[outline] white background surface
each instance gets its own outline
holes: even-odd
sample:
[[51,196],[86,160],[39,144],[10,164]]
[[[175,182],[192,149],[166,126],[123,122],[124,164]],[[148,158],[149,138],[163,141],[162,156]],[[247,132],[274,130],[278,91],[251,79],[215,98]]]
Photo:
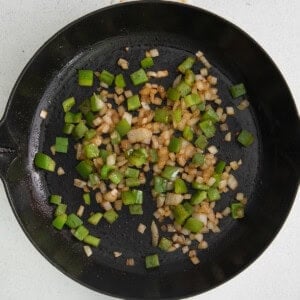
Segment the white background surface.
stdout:
[[[0,0],[0,116],[3,112],[10,92],[19,74],[25,65],[39,47],[58,30],[77,18],[102,6],[110,3],[110,1],[88,0],[84,1],[74,0],[57,1],[41,0]],[[8,202],[2,183],[0,181],[0,236],[1,240],[0,253],[0,299],[73,299],[113,299],[106,296],[100,295],[76,283],[62,274],[43,258],[24,235],[13,214]],[[297,102],[298,111],[300,111],[300,91],[299,87],[300,69],[299,51],[300,47],[300,1],[294,0],[285,0],[277,1],[273,0],[213,1],[199,1],[193,0],[194,4],[213,12],[233,22],[251,35],[269,54],[273,58],[286,79]],[[235,278],[223,285],[202,295],[192,298],[202,300],[220,299],[224,300],[241,299],[247,300],[258,299],[300,299],[300,258],[299,254],[300,242],[300,193],[298,193],[294,206],[284,226],[272,244],[256,262]]]

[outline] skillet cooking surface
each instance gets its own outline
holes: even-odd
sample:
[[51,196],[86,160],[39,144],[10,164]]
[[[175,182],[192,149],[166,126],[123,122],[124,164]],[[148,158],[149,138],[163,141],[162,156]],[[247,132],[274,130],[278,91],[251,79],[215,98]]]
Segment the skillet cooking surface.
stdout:
[[[3,175],[12,206],[25,232],[41,253],[66,274],[79,282],[104,293],[127,298],[178,298],[202,292],[224,282],[240,271],[256,258],[272,240],[282,224],[290,208],[299,180],[299,158],[296,154],[299,147],[299,122],[293,101],[286,85],[277,69],[263,51],[247,36],[231,24],[202,10],[171,3],[154,3],[146,2],[116,6],[100,10],[76,21],[64,29],[43,46],[23,72],[10,98],[10,107],[6,116],[5,127],[13,137],[12,146],[18,145],[18,156]],[[130,67],[125,76],[138,69],[145,50],[158,47],[160,55],[155,61],[155,70],[169,69],[170,77],[158,81],[167,87],[176,77],[176,66],[189,54],[193,54],[198,50],[203,51],[213,67],[210,73],[218,77],[217,87],[224,106],[235,106],[240,102],[229,97],[228,86],[243,81],[248,91],[251,108],[244,111],[235,110],[237,114],[227,120],[231,132],[238,132],[242,127],[256,134],[255,142],[250,148],[243,148],[235,142],[223,143],[224,134],[218,133],[210,142],[220,148],[218,157],[227,161],[242,159],[244,164],[235,174],[239,182],[239,188],[234,192],[227,192],[216,205],[217,212],[232,202],[237,191],[244,192],[249,199],[246,210],[246,217],[238,222],[228,218],[220,221],[221,233],[204,235],[210,247],[199,252],[201,264],[197,266],[192,265],[187,256],[178,251],[166,254],[151,246],[150,225],[154,208],[149,184],[144,185],[144,216],[129,216],[125,209],[121,211],[119,220],[112,225],[101,222],[96,228],[90,227],[92,234],[99,235],[102,240],[99,249],[93,249],[93,257],[87,258],[83,252],[81,243],[72,238],[68,229],[58,233],[51,226],[53,208],[48,203],[49,194],[61,194],[68,205],[68,212],[75,211],[82,202],[82,192],[73,186],[73,179],[78,177],[75,171],[75,152],[71,144],[68,155],[56,154],[55,161],[67,171],[62,177],[34,169],[32,163],[35,153],[41,151],[50,154],[50,147],[62,132],[63,123],[62,101],[69,96],[74,96],[79,104],[95,90],[98,79],[93,88],[82,88],[77,85],[76,69],[84,68],[96,70],[106,69],[116,74],[121,72],[115,61],[122,56],[129,60]],[[160,256],[161,268],[154,270],[145,270],[143,257],[157,252]],[[148,227],[144,235],[139,234],[136,229],[140,221]],[[125,267],[125,259],[134,257],[136,263],[135,267]],[[48,110],[48,119],[42,120],[39,116],[41,109]],[[85,216],[99,208],[94,204],[85,210]],[[113,256],[112,251],[120,251],[124,254],[116,260]],[[286,100],[285,111],[280,110],[282,98]],[[128,86],[136,93],[139,88]],[[186,30],[187,23],[193,30]],[[123,49],[127,46],[131,49],[127,52]]]

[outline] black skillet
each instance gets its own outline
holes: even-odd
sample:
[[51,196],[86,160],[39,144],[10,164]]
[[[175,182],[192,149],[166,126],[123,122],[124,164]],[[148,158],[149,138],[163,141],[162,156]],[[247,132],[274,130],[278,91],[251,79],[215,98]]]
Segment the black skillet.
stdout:
[[[240,272],[257,258],[271,242],[284,222],[292,205],[299,184],[300,166],[300,132],[299,119],[293,99],[283,77],[267,54],[246,34],[232,24],[212,14],[197,8],[168,2],[144,1],[105,8],[87,15],[72,23],[53,36],[33,57],[22,72],[10,96],[4,118],[0,124],[0,173],[13,210],[26,235],[41,253],[62,272],[78,282],[99,292],[123,298],[181,298],[201,293],[221,284]],[[255,143],[249,148],[242,148],[235,142],[224,145],[220,134],[212,142],[221,148],[218,156],[228,161],[242,158],[244,164],[236,173],[240,185],[238,190],[244,192],[249,198],[245,217],[242,221],[225,220],[221,223],[222,233],[206,236],[210,247],[198,254],[202,264],[195,266],[180,251],[170,254],[159,253],[162,265],[159,269],[148,271],[144,269],[144,256],[159,251],[151,247],[149,232],[142,236],[135,230],[140,221],[149,226],[154,207],[150,196],[146,198],[144,217],[130,217],[123,211],[119,220],[110,227],[104,223],[91,231],[103,237],[101,246],[90,259],[84,255],[81,243],[74,240],[68,231],[57,232],[50,226],[54,209],[46,203],[50,193],[62,194],[71,211],[76,209],[81,201],[81,194],[73,185],[75,160],[61,155],[56,156],[57,163],[68,172],[63,178],[34,169],[33,158],[38,150],[48,153],[56,135],[60,133],[63,125],[62,100],[73,94],[79,102],[91,94],[94,89],[78,87],[76,81],[76,69],[85,68],[100,70],[104,67],[115,73],[119,72],[116,62],[117,58],[124,57],[130,61],[131,71],[136,70],[145,50],[153,47],[158,48],[161,53],[155,64],[156,70],[168,68],[171,74],[169,79],[163,80],[164,85],[170,83],[175,75],[175,67],[187,55],[201,49],[212,64],[212,73],[220,78],[218,87],[224,106],[235,106],[240,100],[232,100],[228,92],[228,85],[241,82],[246,85],[251,106],[249,110],[239,112],[228,122],[232,132],[237,132],[243,127],[255,133]],[[229,192],[216,208],[221,209],[233,200],[235,193]],[[125,266],[125,257],[134,257],[136,265],[130,268]],[[39,115],[42,108],[49,112],[47,120],[42,120]],[[123,251],[123,256],[116,260],[111,253],[116,250]],[[149,186],[145,186],[144,191],[149,194]],[[123,51],[126,46],[131,47],[128,52]]]

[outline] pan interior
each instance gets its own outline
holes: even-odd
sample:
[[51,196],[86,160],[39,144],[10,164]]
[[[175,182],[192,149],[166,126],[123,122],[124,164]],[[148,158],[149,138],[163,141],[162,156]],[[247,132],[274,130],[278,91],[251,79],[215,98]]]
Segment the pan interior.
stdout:
[[[31,155],[39,148],[44,152],[50,154],[50,148],[55,142],[55,136],[62,136],[63,121],[64,115],[61,104],[64,99],[74,96],[78,105],[85,99],[91,96],[100,83],[96,80],[93,88],[84,88],[77,85],[77,69],[108,70],[116,75],[122,71],[117,65],[118,58],[123,57],[129,61],[130,69],[124,72],[128,83],[130,83],[129,74],[139,68],[139,62],[145,56],[145,51],[154,48],[159,50],[160,56],[155,59],[155,70],[169,69],[169,76],[163,79],[151,81],[160,83],[166,87],[170,85],[178,74],[176,68],[183,59],[199,50],[203,50],[200,43],[188,41],[184,37],[150,33],[145,33],[139,35],[113,38],[97,44],[79,54],[71,61],[53,78],[40,101],[33,124]],[[173,253],[165,253],[151,246],[150,226],[155,205],[151,195],[151,189],[149,181],[143,186],[144,196],[144,216],[130,216],[124,207],[120,213],[120,218],[112,226],[103,221],[96,227],[89,226],[91,232],[102,239],[100,248],[95,250],[91,260],[100,270],[103,265],[122,271],[148,276],[144,266],[144,256],[159,252],[161,266],[160,272],[177,272],[194,269],[187,256],[182,254],[180,250]],[[235,110],[236,114],[227,121],[231,132],[235,135],[242,128],[246,128],[256,136],[256,141],[251,148],[243,148],[235,141],[228,143],[224,142],[224,133],[219,132],[210,142],[219,148],[218,157],[228,162],[241,159],[243,163],[242,167],[234,173],[240,183],[238,189],[224,194],[222,200],[216,203],[216,211],[221,211],[232,202],[237,191],[244,192],[249,199],[250,205],[255,193],[259,169],[259,161],[260,143],[254,113],[251,107],[243,111]],[[35,204],[50,224],[53,214],[53,207],[48,206],[47,199],[50,194],[59,194],[63,196],[63,202],[68,205],[68,212],[75,212],[82,203],[82,191],[73,186],[73,180],[78,177],[75,170],[76,163],[74,145],[72,140],[68,154],[55,154],[56,165],[63,167],[67,174],[60,177],[53,173],[47,173],[33,172],[34,180],[39,181],[34,191],[38,196],[33,200],[39,203]],[[236,231],[236,227],[242,227],[243,221],[239,222],[234,221],[229,217],[220,221],[221,233],[215,234],[206,234],[205,238],[209,244],[209,248],[200,252],[199,257],[202,262],[201,269],[215,260],[238,241],[239,235]],[[225,60],[217,53],[207,53],[207,57],[213,66],[209,72],[218,78],[217,86],[223,107],[230,106],[236,107],[239,101],[233,100],[229,93],[228,89],[231,85],[242,81],[242,76],[237,72],[233,74],[227,72],[226,64],[231,63]],[[82,251],[82,244],[74,239],[69,232],[62,233],[49,229],[52,238],[57,239],[77,253],[84,255]],[[93,200],[92,205],[86,208],[84,216],[88,216],[90,212],[102,210]],[[143,236],[137,232],[138,223],[144,223],[148,228]],[[135,258],[136,265],[131,268],[125,268],[126,258]],[[46,121],[41,121],[39,114],[41,109],[45,109],[49,112]],[[116,260],[113,255],[113,251],[119,251],[124,254]],[[134,87],[129,84],[127,88],[137,93],[140,87]],[[203,65],[198,61],[195,66],[195,70],[199,70]],[[124,47],[130,47],[127,52]]]

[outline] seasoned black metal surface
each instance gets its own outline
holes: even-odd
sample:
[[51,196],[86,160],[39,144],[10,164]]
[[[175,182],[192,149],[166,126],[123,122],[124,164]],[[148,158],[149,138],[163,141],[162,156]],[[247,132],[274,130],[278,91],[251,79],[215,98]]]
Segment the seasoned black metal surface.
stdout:
[[[273,63],[255,42],[233,25],[207,12],[194,8],[171,3],[144,2],[140,3],[130,3],[101,10],[76,21],[61,31],[41,48],[24,70],[11,95],[5,119],[1,124],[0,145],[13,151],[8,154],[0,151],[0,171],[14,211],[26,234],[46,258],[66,274],[81,283],[100,292],[124,298],[179,298],[203,292],[227,280],[242,270],[258,256],[273,239],[285,219],[292,204],[299,180],[299,120],[293,100],[281,75]],[[110,226],[103,221],[96,227],[89,227],[92,233],[102,237],[101,245],[89,259],[84,256],[81,243],[72,238],[68,230],[57,232],[51,226],[53,207],[48,205],[48,196],[53,193],[62,194],[70,212],[76,210],[82,201],[82,192],[73,186],[73,179],[77,176],[74,170],[76,163],[72,144],[68,155],[57,153],[55,161],[67,171],[63,177],[37,170],[33,166],[33,157],[38,150],[50,153],[50,146],[54,144],[56,136],[61,134],[63,125],[62,100],[74,94],[78,104],[91,94],[95,88],[82,88],[77,85],[76,70],[82,68],[98,70],[105,68],[114,73],[121,72],[116,63],[119,56],[129,60],[130,68],[127,75],[138,68],[145,51],[150,48],[159,48],[160,55],[155,61],[155,70],[168,69],[171,76],[158,82],[168,85],[176,76],[176,66],[189,54],[201,49],[213,65],[212,73],[219,78],[217,87],[224,106],[236,106],[239,100],[232,100],[227,89],[233,83],[245,82],[251,107],[243,112],[236,109],[236,115],[227,121],[232,132],[237,132],[244,127],[256,135],[255,143],[250,148],[243,148],[235,142],[223,143],[224,134],[219,133],[210,141],[220,148],[218,156],[227,161],[242,159],[244,164],[235,174],[239,181],[238,191],[244,192],[249,198],[245,219],[239,221],[221,220],[222,233],[205,235],[210,247],[198,253],[201,265],[195,266],[179,251],[169,254],[164,253],[151,246],[149,229],[154,209],[149,184],[144,185],[145,202],[143,216],[131,216],[123,209],[117,222]],[[154,270],[144,270],[144,256],[157,252],[160,256],[161,268]],[[223,208],[233,200],[235,193],[229,191],[216,206],[217,210]],[[149,227],[143,236],[135,231],[140,221]],[[132,268],[125,267],[125,259],[132,256],[137,264]],[[49,112],[47,120],[41,120],[39,115],[42,108]],[[113,251],[123,251],[123,256],[117,259],[112,256]],[[94,203],[84,214],[100,208]],[[10,164],[14,156],[14,149],[18,155]],[[187,23],[191,30],[186,30]],[[123,49],[128,46],[128,53]]]

